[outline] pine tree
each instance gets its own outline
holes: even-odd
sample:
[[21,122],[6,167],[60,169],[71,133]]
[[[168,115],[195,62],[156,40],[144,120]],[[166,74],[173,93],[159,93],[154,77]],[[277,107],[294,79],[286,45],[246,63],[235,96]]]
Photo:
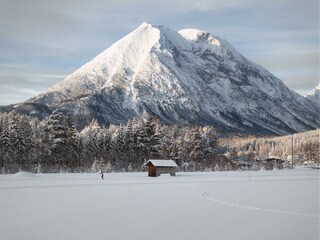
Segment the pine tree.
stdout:
[[[128,154],[128,170],[131,171],[132,171],[134,167],[133,166],[135,161],[134,160],[134,149],[135,139],[133,129],[132,121],[129,120],[126,127],[125,131],[126,139],[126,146]],[[129,167],[130,164],[130,169]]]
[[160,157],[160,158],[167,159],[174,158],[172,157],[171,156],[171,146],[172,146],[170,130],[168,126],[160,126],[159,124],[159,127],[157,131],[159,132],[158,137],[159,135],[159,140],[160,146],[159,144],[158,150]]
[[144,122],[142,127],[140,130],[140,140],[144,146],[144,150],[143,155],[144,159],[150,159],[150,140],[154,133],[154,131],[150,115],[146,113],[144,113]]
[[51,115],[46,122],[46,128],[45,126],[47,146],[50,150],[49,154],[51,162],[49,163],[57,167],[61,170],[66,169],[67,165],[66,159],[68,160],[67,156],[68,154],[68,138],[69,130],[67,124],[68,124],[67,117],[63,113],[56,109]]
[[158,149],[159,145],[160,145],[159,141],[159,137],[156,133],[157,124],[158,124],[156,119],[152,116],[146,112],[145,111],[144,116],[145,121],[143,131],[143,141],[146,151],[146,159],[155,158],[159,156]]
[[111,134],[110,134],[109,130],[107,130],[105,131],[104,140],[104,151],[105,151],[104,155],[107,161],[110,161],[111,157],[111,150],[113,147],[111,138]]
[[218,139],[214,130],[213,127],[211,127],[207,126],[203,128],[203,133],[202,137],[203,141],[203,147],[204,159],[208,161],[210,161],[213,157],[216,152],[217,152],[218,144]]
[[0,147],[1,155],[0,153],[1,162],[2,172],[4,172],[5,163],[6,163],[12,153],[13,149],[9,128],[7,121],[4,119],[2,123],[1,130],[0,135],[1,133],[1,138]]
[[67,167],[72,169],[73,172],[75,168],[80,166],[80,162],[77,151],[78,142],[77,144],[78,136],[77,138],[78,133],[74,122],[73,122],[71,118],[67,117],[65,118],[66,124],[66,138],[67,158]]
[[144,124],[142,120],[136,120],[134,124],[133,122],[133,155],[137,164],[137,165],[141,165],[144,161],[146,154],[146,147],[144,143],[144,139],[146,138],[144,133],[143,124]]
[[190,154],[190,156],[191,160],[195,162],[198,166],[204,157],[203,149],[202,140],[199,127],[195,127],[192,132],[191,140],[192,150]]
[[80,171],[83,172],[84,172],[84,163],[86,155],[85,152],[85,147],[82,135],[78,133],[75,142],[75,150],[76,156],[78,160],[78,166]]
[[14,150],[14,155],[15,159],[18,159],[19,167],[20,172],[22,169],[22,165],[25,165],[25,155],[27,151],[28,148],[26,135],[22,128],[22,123],[21,119],[17,116],[13,116],[13,118],[11,122],[10,123],[10,128],[12,139],[12,147]]
[[98,139],[97,141],[98,130],[93,130],[95,131],[91,131],[87,136],[86,141],[86,164],[87,166],[92,165],[93,161],[97,158],[97,154],[98,144],[97,146]]
[[153,135],[151,136],[150,141],[150,153],[149,158],[153,159],[157,159],[161,158],[161,154],[162,148],[161,150],[162,144],[161,146],[161,141],[164,137],[164,133],[163,133],[160,125],[155,119],[154,125],[155,131]]
[[128,159],[128,152],[126,146],[127,139],[126,136],[124,127],[121,126],[118,130],[115,138],[114,145],[115,152],[117,153],[116,156],[116,163],[115,161],[116,166],[119,170],[123,170],[123,169],[127,170],[128,163],[127,165]]

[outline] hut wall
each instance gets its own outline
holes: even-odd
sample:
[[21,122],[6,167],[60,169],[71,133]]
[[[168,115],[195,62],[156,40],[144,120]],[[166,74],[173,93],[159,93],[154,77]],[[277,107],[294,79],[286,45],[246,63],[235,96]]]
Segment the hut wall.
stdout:
[[149,164],[148,167],[148,176],[157,176],[157,174],[156,167],[151,164]]
[[159,176],[164,173],[168,173],[172,176],[175,176],[175,171],[174,167],[156,167],[156,176]]

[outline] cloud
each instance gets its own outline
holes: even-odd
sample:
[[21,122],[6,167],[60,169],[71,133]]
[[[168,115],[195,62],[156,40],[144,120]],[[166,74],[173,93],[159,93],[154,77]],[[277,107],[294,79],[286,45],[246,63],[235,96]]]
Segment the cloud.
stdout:
[[21,102],[37,95],[47,90],[51,86],[57,83],[62,81],[66,76],[72,73],[73,69],[64,70],[58,69],[39,69],[31,68],[27,66],[13,65],[0,64],[0,105],[12,104],[13,103]]
[[3,106],[16,103],[22,102],[31,97],[33,97],[27,94],[22,94],[17,91],[19,90],[13,89],[2,88],[1,87],[0,92],[1,97],[0,106]]
[[41,93],[41,91],[37,91],[34,87],[30,88],[26,88],[22,87],[17,88],[16,86],[12,85],[2,85],[0,89],[0,97],[1,95],[0,102],[0,106],[2,105],[6,105],[20,102],[25,101],[25,100],[30,98]]
[[[314,71],[318,73],[319,73],[319,52],[309,52],[305,53],[296,54],[288,55],[277,55],[275,60],[273,56],[261,57],[255,58],[255,61],[259,62],[264,66],[267,68],[271,68],[276,71],[281,72],[281,71],[285,72],[289,71],[295,74],[297,70],[301,69]],[[276,64],[273,63],[276,61]]]
[[305,95],[310,92],[313,88],[319,84],[319,52],[308,52],[304,53],[284,55],[283,54],[260,56],[253,59],[256,62],[267,69],[276,76],[282,80],[289,88],[294,90],[302,95]]
[[[285,83],[289,86],[289,88],[293,89],[297,92],[304,96],[309,93],[310,93],[312,89],[313,89],[319,84],[319,74],[318,76],[314,76],[316,75],[312,73],[308,74],[306,73],[302,75],[297,75],[291,76],[289,75],[282,78]],[[318,78],[314,78],[317,77],[318,77]]]

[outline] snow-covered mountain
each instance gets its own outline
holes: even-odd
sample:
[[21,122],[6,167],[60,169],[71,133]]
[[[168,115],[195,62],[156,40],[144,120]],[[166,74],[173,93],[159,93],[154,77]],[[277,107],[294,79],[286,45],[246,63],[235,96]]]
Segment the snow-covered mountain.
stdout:
[[[284,83],[262,67],[248,60],[239,53],[225,40],[207,32],[195,29],[187,29],[177,32],[161,26],[144,23],[136,29],[115,43],[88,63],[70,75],[62,82],[52,87],[45,93],[15,106],[16,111],[33,114],[40,117],[46,117],[54,108],[59,108],[74,116],[79,127],[82,128],[94,118],[103,124],[114,123],[122,123],[136,116],[141,116],[144,110],[156,116],[164,123],[197,124],[207,124],[214,125],[220,134],[284,134],[309,130],[319,128],[320,124],[317,109],[310,101],[287,88]],[[8,106],[2,110],[9,111],[14,106]]]
[[306,97],[318,107],[320,108],[320,84],[316,86]]

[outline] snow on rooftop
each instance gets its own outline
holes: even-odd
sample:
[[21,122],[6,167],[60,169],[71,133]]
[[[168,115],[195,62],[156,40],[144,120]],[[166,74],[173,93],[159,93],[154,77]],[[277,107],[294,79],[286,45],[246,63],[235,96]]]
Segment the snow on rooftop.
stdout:
[[161,167],[177,167],[177,164],[172,160],[163,160],[151,159],[147,162],[149,163],[150,161],[154,166]]

